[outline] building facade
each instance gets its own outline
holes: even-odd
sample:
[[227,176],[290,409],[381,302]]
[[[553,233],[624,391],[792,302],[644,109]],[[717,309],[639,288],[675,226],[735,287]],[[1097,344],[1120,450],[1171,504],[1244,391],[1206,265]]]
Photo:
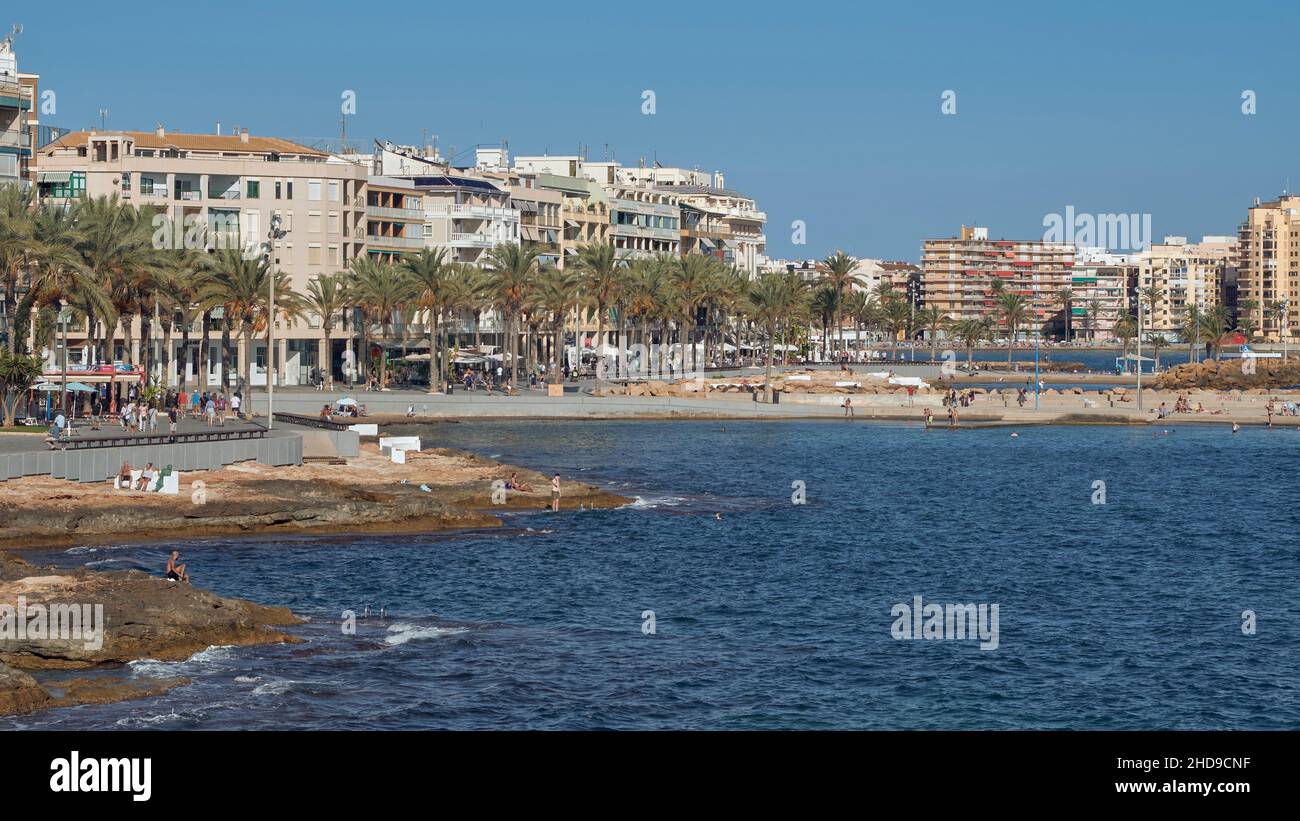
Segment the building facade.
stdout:
[[1227,304],[1228,288],[1236,279],[1237,238],[1222,236],[1207,236],[1199,243],[1188,243],[1185,237],[1169,236],[1138,255],[1139,270],[1138,293],[1154,296],[1154,300],[1143,297],[1142,303],[1144,332],[1158,333],[1172,341],[1178,338],[1186,320],[1189,308],[1196,305],[1202,313],[1222,304]]
[[937,307],[954,320],[989,318],[996,324],[1000,321],[995,282],[1006,292],[1021,294],[1027,303],[1029,318],[1017,331],[1031,332],[1037,329],[1047,332],[1049,323],[1057,322],[1064,331],[1063,308],[1057,298],[1062,288],[1071,287],[1076,257],[1076,246],[1066,243],[1051,243],[1038,240],[989,240],[987,228],[962,226],[958,236],[924,241],[921,265],[925,307]]
[[[138,207],[150,206],[158,210],[155,241],[166,247],[184,248],[192,227],[207,228],[208,248],[234,248],[249,253],[266,241],[272,215],[280,217],[286,236],[271,247],[273,265],[287,275],[294,290],[303,294],[309,281],[321,274],[341,271],[366,248],[366,168],[285,140],[250,136],[246,129],[232,135],[170,134],[160,127],[154,131],[72,132],[40,149],[39,193],[43,201],[66,204],[77,197],[115,196]],[[312,367],[322,367],[331,360],[336,370],[342,358],[342,342],[331,352],[325,351],[319,316],[300,321],[278,321],[276,330],[280,384],[306,384]],[[252,383],[263,386],[267,378],[265,343],[256,339],[247,351],[241,341],[235,360],[224,370],[233,384],[248,356],[253,359]],[[196,376],[205,385],[220,385],[223,371],[219,344],[213,346]],[[125,358],[121,339],[113,358]],[[195,349],[189,360],[198,364],[196,340],[190,343]],[[185,359],[178,348],[170,357]],[[133,331],[130,344],[135,346],[138,332]],[[138,361],[138,351],[130,351],[132,361]]]
[[36,96],[36,76],[19,74],[11,35],[0,41],[0,184],[30,183],[32,179],[33,132],[35,127],[32,121]]
[[[1268,341],[1291,340],[1300,314],[1300,196],[1284,195],[1275,200],[1263,203],[1257,198],[1248,211],[1246,219],[1239,227],[1236,263],[1238,280],[1237,295],[1238,323],[1245,319]],[[1285,320],[1280,322],[1271,307],[1278,302],[1286,302]]]

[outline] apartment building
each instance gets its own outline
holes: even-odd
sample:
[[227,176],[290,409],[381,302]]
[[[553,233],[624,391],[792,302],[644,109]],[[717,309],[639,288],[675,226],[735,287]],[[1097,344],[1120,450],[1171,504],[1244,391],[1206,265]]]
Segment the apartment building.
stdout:
[[938,307],[955,320],[984,318],[999,319],[994,283],[1000,283],[1003,290],[1022,295],[1029,304],[1029,320],[1020,330],[1064,333],[1064,312],[1056,297],[1062,288],[1071,286],[1076,256],[1076,246],[1066,243],[1052,243],[1039,240],[989,240],[987,227],[962,226],[958,235],[949,238],[924,240],[922,264],[923,301],[926,307]]
[[1178,339],[1189,307],[1196,305],[1203,312],[1227,302],[1227,288],[1236,281],[1237,239],[1225,236],[1205,236],[1200,243],[1188,243],[1185,237],[1167,236],[1162,243],[1152,244],[1150,249],[1138,255],[1139,270],[1138,281],[1139,293],[1153,293],[1157,298],[1152,302],[1143,298],[1143,330],[1163,335],[1172,341]]
[[[183,248],[191,226],[207,227],[210,247],[250,249],[266,241],[272,215],[280,216],[286,236],[271,248],[275,267],[287,274],[294,290],[302,293],[311,279],[324,273],[341,271],[365,249],[367,172],[364,167],[283,139],[251,136],[246,129],[227,135],[167,133],[161,126],[154,131],[74,131],[40,149],[39,195],[46,201],[64,204],[75,198],[114,195],[137,206],[153,206],[163,218],[161,240]],[[325,351],[319,317],[277,325],[277,361],[281,384],[306,384],[311,369],[331,362],[337,373],[344,343],[336,340],[334,352]],[[267,356],[264,342],[255,341],[250,352],[241,347],[227,371],[232,384],[248,356],[254,361],[252,384],[265,385]],[[199,376],[203,385],[219,385],[221,377],[220,346],[213,346]],[[119,339],[115,359],[126,354]],[[211,330],[220,333],[219,313]],[[139,336],[133,330],[131,345]]]
[[678,255],[680,251],[680,233],[681,213],[677,196],[662,189],[639,185],[615,184],[610,192],[610,237],[619,258],[651,257],[658,254]]
[[424,237],[426,247],[448,248],[448,261],[481,265],[486,263],[488,254],[497,244],[518,242],[520,238],[520,212],[512,203],[509,189],[485,178],[459,173],[450,173],[434,176],[418,176],[410,178],[422,197],[425,214]]
[[405,254],[416,252],[425,247],[425,229],[426,221],[422,195],[412,180],[372,175],[367,181],[365,241],[367,253],[385,262],[395,263]]
[[[1300,196],[1284,194],[1274,201],[1262,202],[1257,198],[1248,210],[1246,220],[1239,226],[1236,262],[1238,282],[1237,295],[1238,323],[1246,320],[1268,341],[1292,340],[1300,312]],[[1286,321],[1280,324],[1271,306],[1280,301],[1286,302]]]
[[1070,279],[1073,300],[1070,333],[1072,339],[1095,341],[1113,339],[1116,322],[1122,311],[1136,312],[1136,293],[1140,264],[1139,255],[1114,254],[1100,248],[1084,248],[1079,250]]
[[31,120],[35,98],[35,75],[19,75],[11,34],[0,41],[0,184],[25,182],[31,182],[33,127]]
[[584,178],[543,173],[538,173],[532,176],[539,189],[556,192],[561,196],[561,213],[562,224],[560,240],[561,256],[559,267],[565,267],[565,262],[578,254],[581,247],[590,244],[603,244],[609,242],[609,203],[603,188],[591,181]]

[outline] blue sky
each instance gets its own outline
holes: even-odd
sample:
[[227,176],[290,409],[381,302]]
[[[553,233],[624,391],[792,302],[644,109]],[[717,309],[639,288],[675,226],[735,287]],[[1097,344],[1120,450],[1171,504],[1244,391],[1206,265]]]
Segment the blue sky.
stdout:
[[[771,256],[810,257],[842,249],[854,255],[917,260],[923,238],[953,235],[961,223],[987,225],[993,237],[1041,237],[1044,217],[1073,205],[1078,213],[1150,212],[1155,236],[1234,233],[1253,197],[1275,197],[1287,181],[1300,188],[1300,94],[1293,58],[1300,4],[1277,2],[1218,4],[1147,2],[1035,3],[860,3],[714,4],[514,3],[446,8],[425,2],[228,2],[161,6],[32,4],[9,11],[26,29],[16,42],[20,70],[41,73],[43,86],[57,92],[57,114],[42,117],[47,124],[88,128],[107,107],[109,128],[212,132],[217,120],[261,134],[299,139],[338,138],[340,94],[355,89],[358,109],[348,133],[416,144],[424,128],[458,150],[508,139],[512,154],[573,153],[584,143],[590,159],[603,159],[607,143],[623,164],[651,161],[726,172],[728,186],[750,193],[768,213],[768,251]],[[957,115],[941,114],[941,94],[949,88],[957,93]],[[793,220],[807,223],[807,245],[791,244]],[[1257,94],[1257,114],[1240,113],[1245,88]],[[656,93],[656,114],[640,113],[645,88]]]

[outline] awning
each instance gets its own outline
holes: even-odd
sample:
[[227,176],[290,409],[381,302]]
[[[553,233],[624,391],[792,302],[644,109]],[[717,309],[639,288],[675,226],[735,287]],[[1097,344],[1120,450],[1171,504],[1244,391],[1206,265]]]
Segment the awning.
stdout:
[[71,172],[39,172],[38,183],[66,184],[70,182]]
[[521,225],[520,228],[521,237],[524,239],[536,242],[540,240],[539,230],[535,226]]
[[534,201],[522,200],[515,200],[511,199],[511,206],[523,212],[536,213],[538,210],[536,203]]
[[573,247],[565,247],[564,251],[566,255],[575,256],[578,254],[578,250]]
[[576,228],[580,227],[580,223],[578,221],[570,219],[566,219],[566,225],[572,228]]

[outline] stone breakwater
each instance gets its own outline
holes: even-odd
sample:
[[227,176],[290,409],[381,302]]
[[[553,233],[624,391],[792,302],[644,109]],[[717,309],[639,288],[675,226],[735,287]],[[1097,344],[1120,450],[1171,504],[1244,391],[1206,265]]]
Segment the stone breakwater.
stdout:
[[1155,380],[1154,386],[1161,389],[1172,390],[1195,388],[1203,388],[1219,390],[1263,390],[1300,385],[1300,360],[1254,359],[1250,360],[1207,360],[1200,363],[1188,363],[1171,368]]

